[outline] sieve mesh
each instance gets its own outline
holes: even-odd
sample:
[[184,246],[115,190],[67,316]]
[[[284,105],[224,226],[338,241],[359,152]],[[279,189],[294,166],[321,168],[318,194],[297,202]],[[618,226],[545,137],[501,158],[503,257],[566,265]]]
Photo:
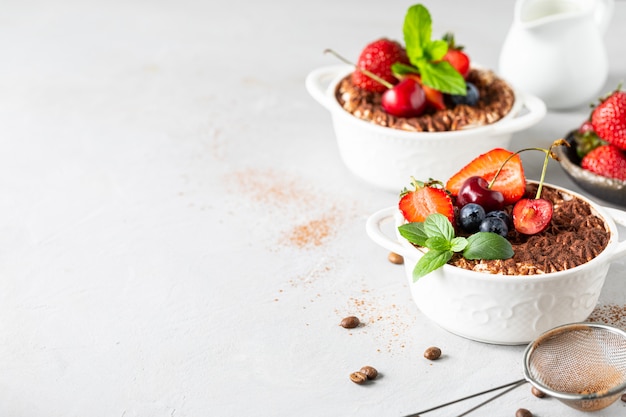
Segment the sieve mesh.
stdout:
[[527,380],[538,388],[577,409],[587,411],[599,410],[613,403],[626,387],[626,333],[618,329],[598,323],[580,323],[560,327],[545,333],[528,347],[525,357],[525,372]]

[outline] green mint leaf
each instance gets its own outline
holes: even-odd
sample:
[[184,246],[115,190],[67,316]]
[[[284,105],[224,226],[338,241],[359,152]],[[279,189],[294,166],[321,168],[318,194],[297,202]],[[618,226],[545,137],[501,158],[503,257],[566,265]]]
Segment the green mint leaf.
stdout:
[[424,254],[417,263],[413,271],[413,281],[415,282],[422,277],[446,264],[453,256],[453,251],[444,251],[430,250]]
[[448,51],[448,43],[443,40],[435,40],[430,42],[425,46],[424,51],[424,55],[427,60],[434,61],[440,61],[445,56]]
[[434,213],[429,215],[426,219],[424,223],[424,229],[428,237],[440,237],[447,240],[447,241],[451,241],[454,237],[454,228],[451,223],[446,216],[439,213]]
[[454,252],[459,252],[463,251],[466,247],[468,243],[466,238],[462,237],[455,237],[457,238],[452,239],[450,243],[450,249]]
[[391,65],[392,73],[400,75],[413,74],[419,74],[419,70],[416,67],[398,62],[395,63]]
[[404,224],[398,227],[399,232],[401,236],[402,236],[410,242],[419,246],[425,246],[428,237],[424,229],[424,224],[420,222],[414,222],[410,223]]
[[456,71],[449,62],[445,61],[433,62],[423,60],[416,63],[421,75],[423,83],[439,91],[450,94],[459,95],[466,95],[466,86],[465,81],[458,71]]
[[433,250],[444,251],[450,251],[452,246],[449,240],[439,236],[435,236],[437,237],[432,237],[428,238],[425,244],[426,247]]
[[487,260],[504,259],[512,258],[514,252],[510,243],[507,239],[495,233],[487,232],[479,232],[472,235],[467,238],[467,245],[462,255],[467,259],[483,259]]
[[410,62],[416,65],[417,61],[424,57],[424,48],[431,41],[432,27],[432,21],[429,11],[420,3],[409,8],[405,17],[403,28],[403,32],[406,50]]

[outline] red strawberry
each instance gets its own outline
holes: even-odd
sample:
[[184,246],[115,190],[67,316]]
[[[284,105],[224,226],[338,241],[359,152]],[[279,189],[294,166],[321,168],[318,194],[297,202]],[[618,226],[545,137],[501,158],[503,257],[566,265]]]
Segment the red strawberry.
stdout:
[[430,214],[437,213],[444,215],[454,224],[455,214],[451,198],[446,191],[442,188],[440,183],[424,183],[414,180],[412,184],[415,188],[413,191],[405,190],[401,193],[401,198],[399,204],[399,208],[406,220],[410,222],[423,222]]
[[581,161],[581,167],[592,172],[605,177],[626,181],[626,155],[620,149],[613,145],[604,145],[596,148],[589,152]]
[[600,103],[593,111],[591,117],[591,122],[596,133],[599,137],[623,150],[626,150],[626,92],[618,90],[616,90],[607,98]]
[[[399,62],[409,65],[410,63],[405,50],[398,42],[383,38],[368,44],[361,53],[357,63],[357,66],[371,72],[392,84],[396,84],[398,81],[394,76],[391,69],[392,64]],[[381,93],[388,89],[385,86],[369,77],[357,69],[352,74],[352,81],[358,87],[368,91]]]
[[[479,156],[472,161],[449,179],[446,185],[447,190],[454,196],[458,195],[459,191],[466,180],[473,176],[479,176],[490,182],[503,164],[514,153],[501,148],[495,148],[488,152]],[[504,165],[491,189],[502,193],[504,197],[504,204],[506,205],[515,203],[525,195],[526,182],[520,155],[515,155]]]
[[446,33],[443,38],[444,41],[448,42],[448,51],[443,58],[444,61],[447,61],[466,79],[469,74],[470,70],[470,60],[468,56],[462,51],[464,47],[456,45],[455,46],[454,35],[450,33]]

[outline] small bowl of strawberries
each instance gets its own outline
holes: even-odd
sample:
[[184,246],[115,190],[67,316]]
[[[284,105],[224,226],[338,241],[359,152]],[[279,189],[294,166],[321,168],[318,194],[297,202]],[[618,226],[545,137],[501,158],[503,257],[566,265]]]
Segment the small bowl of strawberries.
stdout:
[[[626,256],[626,241],[619,241],[617,224],[626,226],[626,212],[600,205],[573,191],[544,182],[548,161],[556,158],[555,150],[566,145],[564,140],[557,140],[547,149],[531,148],[515,152],[502,148],[495,148],[473,159],[444,182],[432,179],[425,181],[411,180],[411,186],[402,191],[397,205],[380,210],[367,219],[366,230],[370,238],[384,248],[404,257],[405,272],[414,301],[423,315],[448,331],[468,339],[495,344],[525,344],[550,329],[564,324],[585,321],[595,308],[611,263]],[[526,181],[520,152],[541,150],[545,157],[540,181]],[[393,238],[383,225],[390,221],[394,223],[395,231]]]
[[621,206],[626,206],[626,93],[619,88],[603,97],[600,101],[591,111],[589,118],[583,122],[579,128],[568,133],[565,138],[570,146],[566,148],[559,148],[558,153],[562,168],[573,181],[588,193],[604,201]]
[[345,64],[320,68],[308,74],[305,85],[311,96],[330,112],[341,157],[348,169],[355,175],[371,185],[394,192],[400,190],[410,175],[420,179],[428,175],[437,178],[447,177],[453,173],[457,162],[468,162],[468,155],[474,152],[484,152],[495,147],[507,147],[513,134],[538,123],[546,114],[545,104],[538,98],[517,90],[492,71],[473,64],[467,51],[458,44],[450,32],[437,39],[433,37],[431,16],[424,5],[417,4],[408,8],[403,25],[404,44],[387,38],[378,39],[366,45],[354,63],[332,50],[326,50]]

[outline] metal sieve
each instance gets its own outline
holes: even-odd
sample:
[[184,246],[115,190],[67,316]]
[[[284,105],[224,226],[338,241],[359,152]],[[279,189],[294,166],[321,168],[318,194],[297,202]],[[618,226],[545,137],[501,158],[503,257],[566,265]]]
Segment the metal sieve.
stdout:
[[528,382],[541,391],[559,400],[572,408],[583,411],[596,411],[607,407],[615,402],[626,389],[626,332],[613,326],[597,323],[575,323],[560,326],[546,332],[529,344],[524,353],[524,379],[516,381],[477,393],[406,416],[415,417],[437,409],[504,388],[508,388],[456,417],[464,416],[520,386]]
[[626,388],[626,331],[607,325],[596,323],[578,323],[561,326],[544,333],[527,347],[524,357],[524,377],[538,389],[558,399],[572,408],[583,411],[594,411],[602,409],[610,405],[618,399]]

